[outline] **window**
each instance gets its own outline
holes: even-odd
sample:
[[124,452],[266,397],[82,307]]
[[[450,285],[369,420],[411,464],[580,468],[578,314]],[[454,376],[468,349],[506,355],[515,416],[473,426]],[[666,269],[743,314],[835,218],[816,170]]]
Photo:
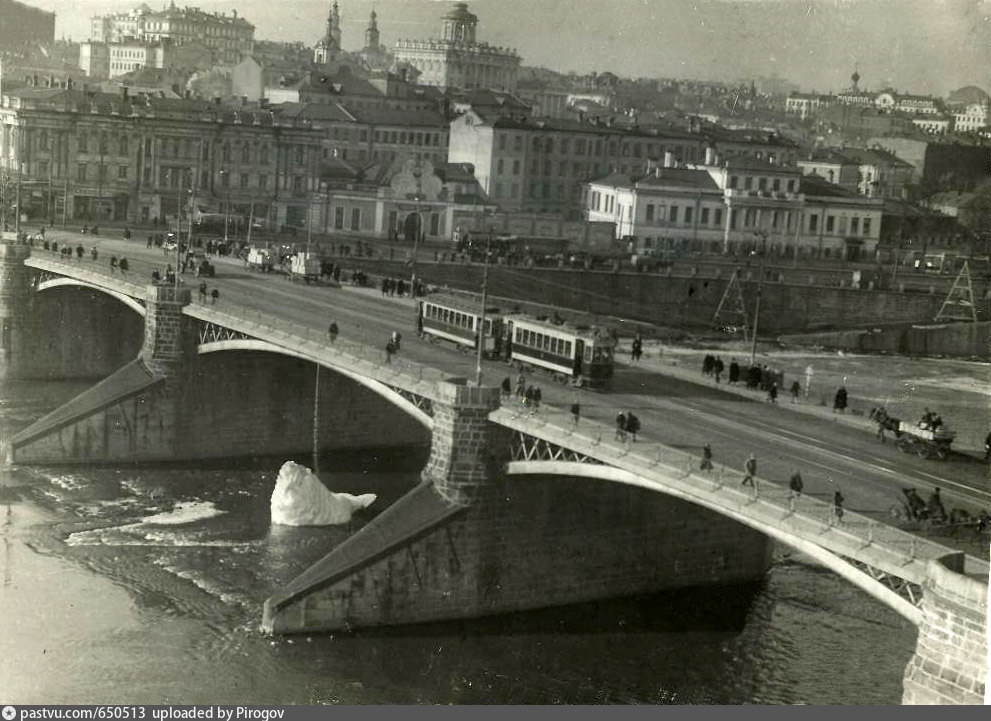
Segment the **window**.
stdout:
[[353,208],[351,214],[351,230],[356,231],[360,230],[361,210],[360,208]]
[[549,153],[553,152],[553,140],[552,138],[548,138],[546,139],[545,148],[545,152]]
[[297,146],[295,153],[295,160],[296,164],[303,164],[304,160],[304,148],[301,146]]
[[723,210],[720,206],[714,209],[714,215],[713,224],[719,227],[722,223]]
[[242,173],[240,176],[240,187],[245,188],[249,187],[249,175],[246,173]]
[[809,231],[813,232],[817,231],[818,225],[818,217],[815,213],[809,216]]
[[857,235],[859,232],[859,217],[853,217],[850,221],[850,235]]
[[78,151],[81,153],[88,153],[88,141],[87,137],[85,133],[80,133],[78,137]]
[[504,160],[500,158],[497,162],[497,174],[503,174],[504,170]]
[[678,218],[678,206],[672,205],[669,211],[669,221],[672,223],[676,223]]
[[692,207],[686,207],[684,214],[684,225],[690,225],[692,221],[693,209]]
[[267,190],[269,177],[267,174],[259,174],[258,179],[258,188],[262,190]]
[[244,143],[242,147],[242,151],[241,158],[242,162],[246,163],[250,163],[251,157],[250,147],[248,143]]
[[128,166],[119,166],[118,169],[117,176],[118,180],[126,180],[128,177]]
[[830,215],[826,219],[826,232],[831,233],[834,231],[835,225],[835,217]]
[[77,180],[82,181],[87,181],[87,166],[84,162],[77,165]]
[[773,191],[777,192],[780,191],[781,183],[781,179],[777,178],[776,177],[773,181],[772,187]]
[[738,188],[738,184],[739,178],[736,176],[731,176],[730,178],[729,187],[732,189],[736,189]]
[[871,218],[864,218],[863,221],[862,231],[864,236],[870,236],[871,228]]
[[744,189],[751,190],[753,185],[753,178],[749,176],[744,178]]
[[797,182],[793,179],[789,179],[787,183],[787,188],[788,192],[794,192],[795,187]]
[[515,175],[519,175],[520,171],[520,162],[518,159],[513,161],[513,174]]
[[335,229],[342,230],[344,227],[344,222],[345,212],[344,208],[340,207],[335,207],[335,221],[334,225]]
[[300,175],[293,175],[291,183],[291,190],[294,192],[303,192],[304,188],[304,177]]
[[654,205],[649,203],[646,207],[645,218],[646,222],[653,222],[654,218]]
[[503,194],[503,184],[500,182],[496,182],[495,185],[495,195],[500,198]]
[[440,233],[440,215],[437,213],[431,213],[430,220],[430,234],[433,236],[438,236]]
[[701,225],[709,225],[709,207],[703,207],[700,211],[700,219],[699,221]]

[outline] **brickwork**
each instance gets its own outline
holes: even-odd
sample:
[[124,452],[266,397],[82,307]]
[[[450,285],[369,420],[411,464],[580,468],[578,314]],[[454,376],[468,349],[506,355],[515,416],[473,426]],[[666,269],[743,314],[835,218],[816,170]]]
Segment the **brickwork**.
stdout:
[[938,561],[931,561],[928,571],[929,576],[923,588],[923,623],[919,630],[916,651],[905,670],[903,704],[980,704],[984,702],[986,676],[988,669],[988,643],[987,638],[988,590],[987,581],[964,576],[948,569]]
[[0,242],[0,379],[22,379],[30,358],[31,337],[26,321],[30,304],[32,271],[22,263],[29,254],[30,249],[26,246],[3,238]]
[[156,375],[163,377],[173,377],[180,373],[184,365],[195,353],[196,340],[191,323],[182,313],[182,308],[190,303],[191,291],[187,288],[174,288],[170,286],[153,285],[146,288],[146,302],[145,337],[141,355],[147,367]]
[[276,613],[274,631],[286,633],[414,623],[436,620],[469,618],[618,596],[705,585],[733,584],[761,579],[768,565],[768,541],[763,535],[709,511],[655,492],[597,480],[531,477],[498,480],[488,499],[429,535]]
[[500,465],[497,449],[508,448],[508,443],[499,443],[499,437],[504,431],[488,422],[488,413],[499,407],[500,393],[498,388],[476,387],[453,383],[439,383],[437,396],[433,401],[434,425],[430,456],[422,475],[424,479],[432,481],[441,494],[450,501],[471,504],[485,492],[494,469]]

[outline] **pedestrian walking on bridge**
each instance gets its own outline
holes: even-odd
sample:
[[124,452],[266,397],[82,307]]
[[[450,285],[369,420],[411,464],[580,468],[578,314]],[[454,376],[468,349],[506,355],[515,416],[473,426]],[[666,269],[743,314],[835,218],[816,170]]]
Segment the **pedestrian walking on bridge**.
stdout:
[[625,441],[626,437],[627,417],[625,413],[621,412],[616,416],[616,431],[615,436],[616,440]]
[[570,409],[571,414],[574,425],[577,426],[579,422],[580,418],[580,405],[577,401],[572,403]]
[[220,296],[218,288],[214,288],[211,292],[211,305],[215,305]]
[[834,494],[834,514],[838,523],[842,524],[844,512],[843,504],[845,499],[844,498],[838,489]]
[[750,454],[744,465],[745,476],[741,484],[741,486],[748,484],[753,487],[755,486],[754,480],[757,472],[757,463],[754,455]]
[[789,499],[800,497],[803,487],[803,480],[799,470],[795,468],[789,480]]
[[702,451],[702,456],[700,464],[700,470],[709,472],[713,470],[713,465],[712,460],[713,456],[711,448],[709,444],[704,444]]
[[508,376],[503,379],[501,386],[501,394],[504,400],[508,400],[511,394],[512,390],[512,386],[510,378]]
[[338,336],[339,330],[338,326],[336,322],[332,321],[328,328],[328,336],[331,343],[335,342]]
[[626,430],[631,438],[631,442],[636,442],[636,436],[640,429],[640,420],[632,412],[628,412],[627,415],[626,426]]

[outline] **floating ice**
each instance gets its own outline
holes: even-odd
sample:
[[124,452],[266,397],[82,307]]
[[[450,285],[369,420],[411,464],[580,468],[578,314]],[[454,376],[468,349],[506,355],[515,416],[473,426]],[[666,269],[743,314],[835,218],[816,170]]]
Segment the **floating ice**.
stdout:
[[204,502],[190,501],[177,503],[171,511],[160,513],[142,518],[140,522],[144,524],[167,525],[174,525],[192,523],[214,517],[225,513],[215,508],[212,502]]
[[376,500],[376,494],[355,495],[330,492],[309,469],[290,461],[281,467],[271,499],[271,519],[273,524],[293,526],[315,526],[348,523],[354,511],[368,506]]

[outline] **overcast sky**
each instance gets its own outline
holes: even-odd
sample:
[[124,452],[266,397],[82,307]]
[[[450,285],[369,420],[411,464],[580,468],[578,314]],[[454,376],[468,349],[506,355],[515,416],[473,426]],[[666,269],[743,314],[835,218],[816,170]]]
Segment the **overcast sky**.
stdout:
[[[580,72],[610,70],[621,75],[732,80],[748,77],[777,75],[798,82],[805,90],[836,90],[846,87],[855,64],[860,68],[861,85],[873,89],[894,85],[898,90],[941,94],[970,83],[988,90],[991,85],[991,0],[471,0],[470,7],[480,18],[479,39],[516,48],[526,64]],[[229,12],[233,9],[256,25],[257,39],[300,40],[312,46],[321,35],[330,3],[324,0],[187,0],[205,9]],[[390,45],[399,37],[422,38],[439,35],[440,17],[451,5],[443,0],[374,0],[383,42]],[[86,39],[91,15],[137,6],[138,0],[24,0],[57,13],[57,36]],[[373,0],[339,0],[343,19],[343,42],[346,49],[359,49]],[[159,8],[167,3],[159,0],[147,4]]]

